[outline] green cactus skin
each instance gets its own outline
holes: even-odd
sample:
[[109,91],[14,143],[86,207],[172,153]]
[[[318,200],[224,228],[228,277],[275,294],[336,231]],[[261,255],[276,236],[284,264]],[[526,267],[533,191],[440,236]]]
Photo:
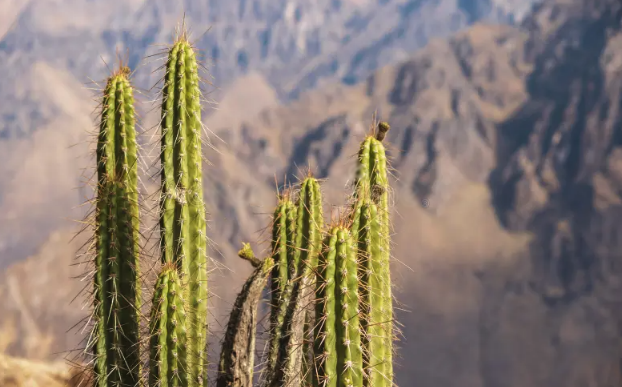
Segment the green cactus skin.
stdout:
[[176,268],[173,264],[166,264],[158,277],[155,288],[150,319],[150,358],[149,387],[185,387],[189,385],[186,370],[186,348],[187,344],[186,335],[186,315],[184,302],[182,298],[183,290]]
[[383,242],[382,220],[376,205],[370,200],[366,200],[363,205],[359,206],[355,215],[352,229],[358,231],[359,271],[359,287],[362,337],[366,370],[365,386],[391,386],[392,382],[388,377],[391,368],[387,368],[391,360],[391,348],[386,342],[392,343],[389,330],[391,326],[391,316],[386,312],[392,310],[391,299],[386,298],[386,281],[390,280],[386,276],[385,264],[388,259],[382,250]]
[[257,307],[269,275],[274,265],[273,259],[269,257],[263,261],[256,260],[249,245],[245,245],[239,253],[240,257],[249,260],[256,268],[244,285],[235,302],[228,322],[220,358],[219,369],[216,383],[217,387],[252,387],[255,350],[255,343],[257,319]]
[[97,148],[97,169],[98,181],[96,205],[96,250],[94,284],[95,302],[95,324],[94,342],[90,344],[95,357],[94,369],[97,386],[139,386],[140,364],[138,322],[140,306],[139,265],[139,222],[137,176],[137,152],[133,92],[128,78],[130,69],[123,67],[108,79],[104,92]]
[[305,309],[304,314],[302,357],[302,375],[307,385],[311,385],[313,368],[312,363],[312,355],[313,327],[315,323],[315,311],[313,306],[318,260],[322,244],[322,236],[321,231],[324,225],[322,206],[322,196],[319,181],[310,175],[302,183],[298,201],[296,236],[295,241],[296,253],[301,255],[298,260],[301,267],[299,275],[305,281],[300,284],[303,293],[301,306]]
[[296,218],[296,208],[290,197],[290,192],[286,191],[280,198],[273,215],[272,234],[272,258],[274,262],[270,280],[271,296],[270,331],[269,349],[264,382],[271,383],[278,372],[279,350],[282,343],[281,338],[284,334],[285,320],[292,289],[288,284],[290,277],[290,273],[294,273],[296,267],[294,249],[294,234]]
[[317,180],[310,175],[302,182],[296,203],[295,216],[295,226],[293,242],[294,253],[293,264],[289,266],[289,280],[286,285],[285,293],[291,295],[280,330],[281,334],[275,373],[269,385],[276,387],[285,385],[290,386],[299,386],[306,377],[310,377],[309,362],[308,356],[311,356],[309,343],[311,339],[310,328],[311,320],[309,314],[314,314],[313,306],[315,277],[319,253],[321,248],[321,230],[323,226],[322,201],[320,186]]
[[162,257],[163,263],[175,263],[179,270],[184,288],[184,299],[187,303],[187,326],[188,330],[187,363],[190,385],[202,385],[208,381],[204,374],[206,366],[205,351],[207,331],[207,267],[205,206],[203,200],[201,142],[201,113],[198,68],[194,51],[184,35],[173,45],[168,54],[163,92],[162,113],[161,161],[162,165],[161,181],[162,187],[160,224]]
[[[385,148],[381,141],[373,136],[368,136],[362,144],[359,153],[359,167],[357,171],[356,182],[355,202],[351,229],[353,237],[357,242],[358,249],[361,254],[359,265],[361,305],[361,322],[366,373],[365,386],[381,387],[393,385],[392,355],[393,351],[393,319],[390,271],[390,238],[388,196],[387,164]],[[388,130],[388,124],[380,123],[378,137],[383,138]]]
[[356,247],[348,229],[342,226],[334,226],[324,241],[324,248],[320,257],[316,289],[316,314],[317,324],[315,329],[314,346],[316,369],[313,375],[313,387],[363,387],[363,357],[361,343],[361,335],[359,321],[359,297],[358,292],[359,284],[357,266]]

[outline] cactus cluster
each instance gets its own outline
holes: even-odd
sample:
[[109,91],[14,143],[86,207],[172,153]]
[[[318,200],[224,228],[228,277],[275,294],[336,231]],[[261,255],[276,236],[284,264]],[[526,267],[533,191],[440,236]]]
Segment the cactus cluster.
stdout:
[[[380,387],[393,385],[393,314],[389,264],[390,252],[389,206],[386,152],[382,141],[390,127],[382,122],[361,144],[352,202],[340,219],[325,225],[320,182],[309,173],[297,186],[287,187],[280,196],[272,218],[271,253],[264,259],[257,259],[247,243],[238,254],[256,268],[244,285],[234,304],[223,341],[216,379],[216,387],[250,387],[256,382],[263,387]],[[139,265],[139,226],[136,130],[130,73],[125,66],[110,76],[104,91],[97,150],[97,171],[98,179],[95,226],[94,325],[92,338],[89,342],[94,382],[98,387],[155,386],[199,387],[207,385],[207,245],[205,207],[202,188],[201,111],[198,66],[194,50],[183,33],[167,52],[161,107],[159,234],[160,270],[154,287],[146,334],[140,334],[141,300]],[[258,308],[265,288],[269,291],[269,341],[260,376],[254,374]]]

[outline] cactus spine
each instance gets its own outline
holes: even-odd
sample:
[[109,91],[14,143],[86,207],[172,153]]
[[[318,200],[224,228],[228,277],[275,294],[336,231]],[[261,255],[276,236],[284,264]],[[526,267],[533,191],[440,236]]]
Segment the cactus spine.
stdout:
[[316,369],[313,375],[313,387],[361,387],[363,383],[363,357],[361,345],[361,335],[359,323],[359,300],[358,291],[359,285],[357,269],[356,247],[348,229],[342,226],[334,226],[324,241],[324,247],[320,258],[316,289],[316,312],[317,324],[315,329],[314,346]]
[[95,233],[96,247],[94,286],[95,300],[95,342],[89,344],[95,357],[94,368],[97,386],[135,386],[139,383],[140,369],[138,322],[138,312],[140,308],[140,287],[138,282],[139,260],[138,250],[139,242],[138,194],[137,183],[137,151],[132,88],[129,81],[129,69],[122,67],[108,79],[103,95],[101,119],[96,153],[98,182],[96,205],[96,229]]
[[164,263],[174,263],[179,271],[184,291],[184,299],[186,303],[186,322],[188,331],[187,358],[188,377],[190,386],[203,385],[207,380],[204,374],[206,364],[205,354],[207,314],[206,225],[202,183],[201,128],[201,113],[198,68],[194,51],[184,33],[169,50],[164,83],[161,122],[161,159],[162,167],[161,180],[162,184],[160,221],[162,258]]
[[376,387],[389,386],[393,384],[392,354],[393,350],[393,321],[391,284],[389,263],[390,259],[390,238],[388,196],[387,162],[385,148],[381,141],[389,129],[388,123],[379,123],[376,137],[368,136],[361,145],[358,160],[359,164],[356,179],[355,201],[352,224],[352,232],[360,253],[359,274],[360,278],[359,291],[361,298],[361,323],[366,375],[365,386]]
[[174,265],[169,263],[164,266],[157,280],[154,293],[150,318],[150,360],[149,385],[161,387],[184,387],[188,386],[186,358],[186,316],[185,307],[182,297],[183,291],[177,271]]

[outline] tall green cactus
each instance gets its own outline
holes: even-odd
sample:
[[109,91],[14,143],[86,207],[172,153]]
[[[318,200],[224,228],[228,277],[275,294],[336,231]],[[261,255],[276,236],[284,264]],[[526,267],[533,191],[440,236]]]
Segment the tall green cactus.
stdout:
[[309,174],[302,183],[297,196],[295,208],[288,210],[295,216],[292,240],[290,244],[294,255],[289,254],[288,277],[284,292],[290,299],[280,300],[287,302],[280,305],[280,310],[283,316],[279,315],[278,326],[279,338],[278,354],[274,374],[270,374],[271,379],[268,385],[273,387],[284,386],[297,386],[302,384],[304,378],[310,376],[311,371],[309,365],[310,348],[308,344],[310,327],[313,322],[313,308],[315,275],[321,243],[321,231],[323,224],[321,191],[318,181]]
[[129,81],[129,68],[122,67],[108,79],[103,96],[101,118],[96,154],[98,182],[96,204],[96,228],[95,232],[96,248],[94,284],[94,318],[95,322],[94,342],[90,343],[95,358],[94,369],[97,386],[136,386],[140,379],[140,363],[138,321],[140,306],[139,263],[139,222],[137,176],[137,151],[132,88]]
[[188,331],[187,360],[188,379],[191,386],[205,385],[207,379],[205,373],[206,364],[205,351],[207,328],[207,281],[206,224],[202,182],[201,123],[201,111],[198,67],[194,51],[183,33],[169,50],[164,81],[161,121],[161,211],[160,222],[162,259],[164,263],[174,263],[179,270],[184,291],[184,299],[186,303],[186,322]]
[[150,317],[150,338],[149,387],[188,387],[188,382],[186,353],[187,345],[186,335],[187,331],[185,306],[182,297],[183,289],[175,266],[170,263],[164,265],[158,277],[154,292]]
[[274,262],[270,280],[271,296],[270,329],[270,336],[266,369],[264,379],[269,385],[279,371],[278,366],[281,338],[285,333],[285,320],[291,294],[291,287],[287,286],[294,268],[298,266],[294,262],[294,236],[296,213],[296,208],[291,198],[291,191],[287,190],[280,196],[279,201],[273,215],[272,228],[272,258]]
[[360,281],[359,290],[361,298],[361,323],[366,375],[365,386],[373,387],[392,386],[393,382],[392,356],[393,352],[393,320],[391,284],[389,263],[390,259],[390,231],[389,220],[387,164],[385,148],[381,141],[389,129],[388,123],[379,123],[376,137],[368,136],[361,145],[358,158],[359,162],[355,184],[355,200],[352,223],[352,234],[357,243],[357,247],[360,253],[359,272]]
[[342,226],[333,226],[324,242],[324,247],[320,258],[316,289],[316,315],[317,321],[315,329],[314,342],[315,364],[316,368],[313,374],[313,387],[363,387],[363,357],[361,345],[361,333],[359,323],[359,283],[357,269],[356,247],[348,229]]
[[315,323],[315,312],[314,308],[316,277],[319,256],[322,244],[322,232],[324,225],[322,206],[322,196],[319,182],[310,174],[302,183],[298,198],[297,213],[297,219],[295,243],[296,253],[301,256],[297,259],[299,266],[298,276],[301,280],[297,285],[299,289],[301,299],[298,303],[298,307],[303,309],[302,313],[295,310],[293,314],[304,313],[303,320],[302,345],[295,339],[292,345],[302,350],[301,377],[306,380],[300,383],[310,385],[311,377],[313,370],[312,363],[312,345],[313,327]]

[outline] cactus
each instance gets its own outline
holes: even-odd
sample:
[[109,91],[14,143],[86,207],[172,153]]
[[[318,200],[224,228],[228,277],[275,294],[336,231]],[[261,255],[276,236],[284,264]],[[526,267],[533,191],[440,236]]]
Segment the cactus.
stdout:
[[393,351],[393,325],[391,284],[389,263],[390,251],[387,164],[385,149],[381,141],[389,129],[389,124],[379,123],[376,137],[368,136],[361,145],[358,158],[359,164],[355,184],[355,200],[352,223],[352,234],[357,243],[359,254],[359,270],[360,282],[359,291],[361,298],[361,323],[366,375],[365,386],[378,387],[393,385],[392,355]]
[[95,241],[96,245],[94,287],[94,342],[88,343],[94,356],[94,370],[97,386],[134,386],[139,383],[140,367],[138,320],[138,312],[140,308],[139,261],[138,249],[139,243],[138,195],[137,182],[137,151],[132,88],[129,81],[129,69],[123,66],[108,78],[104,91],[96,155],[98,184],[97,188]]
[[[322,197],[319,182],[310,174],[302,183],[297,206],[297,222],[295,243],[296,253],[301,256],[297,259],[300,265],[298,277],[302,278],[298,285],[302,299],[299,307],[304,308],[302,340],[303,342],[301,348],[302,352],[301,373],[309,386],[313,369],[310,363],[312,359],[312,346],[308,345],[312,342],[312,333],[315,322],[315,311],[313,306],[319,253],[321,249],[322,241],[321,231],[324,227],[322,205]],[[299,345],[296,339],[294,345]],[[294,310],[294,314],[300,313]]]
[[216,387],[251,387],[253,378],[254,358],[257,317],[257,306],[268,277],[274,264],[273,258],[269,257],[262,261],[256,259],[249,245],[245,244],[238,254],[241,258],[249,260],[256,269],[245,283],[235,302],[228,322],[221,353]]
[[155,288],[150,317],[150,358],[149,387],[188,387],[188,380],[186,358],[186,350],[187,346],[186,335],[187,330],[185,305],[182,298],[183,290],[176,268],[172,262],[164,265],[158,277]]
[[270,282],[271,293],[270,334],[266,371],[264,381],[270,385],[278,373],[279,354],[281,343],[281,338],[285,333],[285,320],[291,294],[292,287],[288,285],[290,278],[295,273],[294,268],[298,267],[294,261],[295,253],[293,245],[296,212],[296,208],[291,199],[291,191],[286,191],[281,195],[273,216],[272,227],[272,257],[274,261]]
[[187,356],[188,379],[191,386],[203,385],[207,380],[204,374],[206,366],[205,351],[207,327],[207,310],[206,229],[205,208],[203,200],[201,138],[201,113],[198,68],[193,48],[183,33],[168,52],[164,82],[161,121],[161,161],[162,165],[161,180],[161,214],[160,219],[162,262],[175,264],[180,273],[186,305],[188,337]]
[[[207,338],[207,250],[205,209],[202,184],[201,113],[198,67],[193,48],[184,31],[167,52],[161,110],[160,258],[162,265],[155,287],[149,321],[149,374],[145,382],[142,375],[139,333],[140,290],[137,149],[132,89],[129,80],[129,69],[123,66],[109,78],[105,87],[97,149],[97,173],[98,179],[95,222],[94,331],[88,346],[93,356],[94,383],[99,387],[154,386],[163,387],[198,387],[207,385],[205,350]],[[291,189],[280,196],[272,224],[272,255],[263,261],[257,260],[247,244],[238,254],[256,268],[238,296],[229,320],[221,354],[217,387],[252,387],[257,307],[269,274],[271,294],[270,335],[265,374],[262,385],[266,387],[387,387],[393,385],[393,314],[389,264],[390,250],[387,162],[383,141],[389,129],[389,124],[380,123],[375,134],[367,137],[361,145],[351,217],[347,227],[344,221],[332,226],[323,240],[322,198],[318,181],[310,175],[304,179],[295,199]]]
[[274,374],[270,374],[270,386],[299,386],[304,378],[310,376],[309,362],[310,350],[308,343],[310,327],[312,322],[315,274],[321,243],[321,229],[323,225],[321,192],[318,181],[310,175],[303,181],[296,202],[295,209],[290,210],[295,214],[293,236],[292,240],[293,256],[287,256],[291,260],[288,266],[288,279],[284,292],[290,299],[283,300],[288,304],[282,304],[280,310],[284,312],[284,318],[280,320],[277,328],[280,333],[278,354]]
[[359,283],[357,269],[356,247],[348,229],[341,225],[332,227],[329,234],[325,239],[320,261],[316,287],[316,315],[317,323],[315,329],[314,342],[315,364],[316,368],[313,374],[313,387],[361,387],[363,383],[363,357],[361,345],[361,334],[359,324],[359,298],[358,293]]

